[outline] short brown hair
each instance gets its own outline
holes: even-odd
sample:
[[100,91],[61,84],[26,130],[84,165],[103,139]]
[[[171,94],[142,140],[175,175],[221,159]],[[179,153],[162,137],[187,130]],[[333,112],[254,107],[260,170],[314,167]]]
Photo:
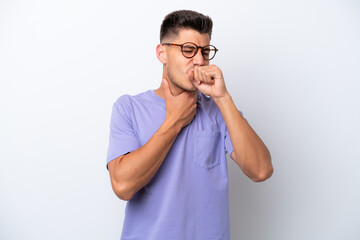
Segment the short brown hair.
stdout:
[[205,33],[209,34],[210,40],[211,38],[213,23],[210,17],[204,15],[200,13],[190,10],[179,10],[171,13],[166,16],[163,21],[161,26],[160,33],[160,43],[166,37],[173,37],[178,36],[179,29],[192,29],[197,31],[200,33]]

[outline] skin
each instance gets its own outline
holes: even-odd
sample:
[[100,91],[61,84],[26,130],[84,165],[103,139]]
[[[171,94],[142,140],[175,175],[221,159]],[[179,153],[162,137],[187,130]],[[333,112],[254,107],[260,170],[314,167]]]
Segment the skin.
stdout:
[[[264,143],[238,111],[226,87],[221,69],[215,65],[209,65],[209,61],[203,58],[200,50],[192,59],[186,58],[182,55],[180,47],[158,44],[156,50],[157,57],[163,65],[163,78],[161,86],[154,92],[166,101],[166,116],[164,122],[146,144],[132,152],[112,160],[108,165],[112,186],[115,193],[120,199],[130,200],[136,192],[148,183],[157,172],[181,129],[190,123],[196,114],[196,108],[197,90],[213,98],[220,110],[227,126],[234,149],[230,157],[235,161],[246,175],[255,182],[263,181],[269,178],[273,172],[270,153]],[[168,42],[180,44],[187,42],[192,42],[199,46],[210,45],[210,39],[208,34],[203,34],[191,29],[180,29],[177,37],[162,40]]]

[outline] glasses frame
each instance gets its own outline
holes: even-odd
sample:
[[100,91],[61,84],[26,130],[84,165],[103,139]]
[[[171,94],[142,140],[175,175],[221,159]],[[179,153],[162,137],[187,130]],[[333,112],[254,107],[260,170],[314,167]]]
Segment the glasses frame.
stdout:
[[[207,45],[202,47],[201,46],[197,46],[195,43],[191,42],[186,42],[182,44],[168,43],[162,43],[161,45],[177,46],[181,47],[181,51],[183,56],[190,59],[191,58],[193,58],[197,54],[199,49],[201,49],[201,53],[202,57],[206,60],[212,60],[215,56],[218,50],[215,46],[211,45]],[[195,47],[196,45],[196,49],[193,55],[194,56],[189,57],[184,55],[183,48],[184,45],[189,43],[194,45]],[[208,47],[210,46],[214,48],[215,49],[207,49],[210,51],[215,51],[214,55],[210,58],[208,59],[204,57],[204,53],[203,52],[207,46]]]

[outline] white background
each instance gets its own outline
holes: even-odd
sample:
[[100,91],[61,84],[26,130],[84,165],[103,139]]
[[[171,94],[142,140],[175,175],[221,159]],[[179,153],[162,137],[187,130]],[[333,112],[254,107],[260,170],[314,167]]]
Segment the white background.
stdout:
[[360,5],[359,1],[330,0],[258,1],[249,0],[231,1],[130,1],[91,0],[33,1],[1,0],[0,5],[0,239],[120,239],[125,203],[118,199],[112,191],[105,163],[112,103],[122,94],[134,94],[159,87],[162,67],[155,55],[155,48],[159,40],[160,24],[165,15],[174,10],[192,9],[213,17],[214,27],[212,43],[220,49],[213,62],[223,70],[228,89],[237,105],[271,151],[275,172],[271,179],[262,183],[254,183],[246,177],[232,160],[228,161],[230,177],[231,231],[232,239],[261,240],[360,239],[360,126]]

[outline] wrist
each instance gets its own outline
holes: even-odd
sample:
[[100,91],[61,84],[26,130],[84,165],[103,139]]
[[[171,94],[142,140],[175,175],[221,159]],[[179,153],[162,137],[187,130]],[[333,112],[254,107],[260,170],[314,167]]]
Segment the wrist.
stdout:
[[213,97],[214,102],[218,105],[219,108],[221,104],[222,105],[232,101],[232,98],[228,92],[226,91],[224,95],[225,96],[219,97],[217,98]]
[[164,121],[159,130],[161,129],[164,132],[168,132],[172,134],[176,135],[181,131],[182,127],[179,121],[171,119],[167,117],[166,117]]

